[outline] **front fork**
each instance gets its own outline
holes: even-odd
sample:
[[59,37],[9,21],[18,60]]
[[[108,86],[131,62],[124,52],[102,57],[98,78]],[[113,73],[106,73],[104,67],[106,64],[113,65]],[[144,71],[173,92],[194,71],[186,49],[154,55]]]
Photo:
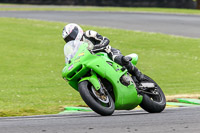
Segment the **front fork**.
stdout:
[[96,73],[93,71],[91,71],[91,76],[85,77],[80,80],[79,83],[86,80],[89,81],[94,87],[96,91],[97,89],[97,91],[101,89],[101,87],[102,89],[101,84],[98,78]]

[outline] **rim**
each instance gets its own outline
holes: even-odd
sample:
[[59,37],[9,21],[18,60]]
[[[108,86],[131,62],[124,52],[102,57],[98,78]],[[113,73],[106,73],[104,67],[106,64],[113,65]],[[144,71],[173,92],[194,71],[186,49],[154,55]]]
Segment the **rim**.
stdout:
[[102,106],[107,107],[111,107],[112,105],[111,104],[113,103],[111,103],[108,95],[106,91],[104,89],[104,95],[101,95],[99,91],[95,90],[95,89],[91,84],[90,90],[89,90],[91,95],[97,103],[98,103]]
[[152,101],[156,102],[161,103],[163,99],[161,95],[159,89],[160,91],[160,87],[155,83],[154,83],[156,87],[155,88],[150,90],[151,94],[152,93],[157,95],[149,95],[147,94]]
[[[101,95],[98,91],[95,90],[93,86],[92,87],[92,91],[94,95],[97,99],[103,103],[107,103],[105,104],[109,103],[109,100],[108,95]],[[105,92],[103,93],[105,94]]]

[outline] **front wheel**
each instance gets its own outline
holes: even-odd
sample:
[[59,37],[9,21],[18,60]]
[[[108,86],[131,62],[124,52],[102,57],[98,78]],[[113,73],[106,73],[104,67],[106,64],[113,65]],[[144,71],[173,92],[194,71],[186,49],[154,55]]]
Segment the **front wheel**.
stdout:
[[[154,81],[149,77],[145,75],[145,82],[155,83],[153,84],[155,84],[155,88],[153,88],[149,90],[149,93],[143,93],[142,96],[143,94],[143,99],[140,105],[143,109],[150,113],[157,113],[161,112],[165,109],[166,103],[166,99],[164,94],[162,90],[155,81]],[[158,95],[151,95],[152,93],[156,94]]]
[[103,91],[105,92],[104,95],[100,94],[99,91],[96,91],[93,86],[89,81],[84,81],[80,82],[78,86],[79,90],[79,92],[82,98],[85,102],[92,110],[101,115],[105,116],[112,115],[115,109],[114,101],[113,100],[109,93],[107,91]]

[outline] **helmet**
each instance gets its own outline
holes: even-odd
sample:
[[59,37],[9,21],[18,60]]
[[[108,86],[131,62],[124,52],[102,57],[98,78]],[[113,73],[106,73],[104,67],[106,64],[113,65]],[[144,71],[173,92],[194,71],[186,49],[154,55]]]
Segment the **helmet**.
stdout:
[[72,23],[68,24],[64,27],[62,34],[62,36],[66,43],[72,40],[79,40],[80,41],[81,40],[83,35],[83,31],[81,27],[79,25]]

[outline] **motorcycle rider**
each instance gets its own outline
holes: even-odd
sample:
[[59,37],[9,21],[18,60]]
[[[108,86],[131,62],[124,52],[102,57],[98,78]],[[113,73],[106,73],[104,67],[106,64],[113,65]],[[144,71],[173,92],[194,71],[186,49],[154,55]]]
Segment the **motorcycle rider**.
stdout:
[[135,75],[137,79],[137,80],[141,81],[144,80],[144,75],[131,63],[129,58],[121,54],[120,50],[113,48],[109,45],[109,39],[103,36],[102,36],[95,31],[91,30],[87,30],[86,32],[83,32],[82,28],[78,25],[74,23],[70,23],[65,26],[62,33],[62,36],[65,42],[67,43],[72,40],[77,40],[81,41],[86,42],[89,44],[89,49],[93,51],[94,52],[98,52],[102,51],[107,53],[112,60],[120,65],[125,66],[130,74]]

